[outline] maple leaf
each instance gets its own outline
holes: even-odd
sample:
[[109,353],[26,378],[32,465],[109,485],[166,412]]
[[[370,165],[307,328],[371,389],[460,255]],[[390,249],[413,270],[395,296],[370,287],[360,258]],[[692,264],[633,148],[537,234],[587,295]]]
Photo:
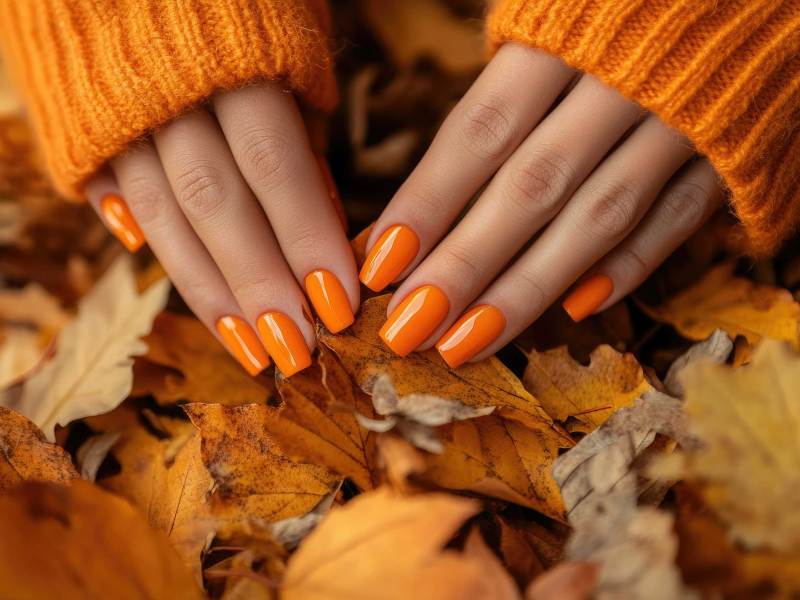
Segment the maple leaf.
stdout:
[[697,363],[686,370],[682,379],[686,392],[686,404],[691,430],[703,443],[701,448],[691,449],[664,459],[654,472],[664,477],[685,478],[699,486],[708,504],[727,524],[732,535],[750,548],[769,548],[782,552],[800,552],[800,508],[797,491],[800,487],[800,411],[800,356],[781,343],[767,340],[757,347],[750,364],[736,369],[711,363]]
[[355,498],[344,507],[334,509],[304,541],[289,562],[282,588],[282,598],[289,600],[300,598],[350,599],[355,597],[439,599],[484,598],[518,598],[518,594],[496,559],[488,560],[487,551],[473,540],[473,546],[462,553],[442,548],[465,520],[478,512],[480,506],[472,500],[441,494],[427,494],[405,498],[382,487]]
[[156,598],[201,599],[203,595],[163,534],[149,528],[144,518],[126,501],[106,492],[87,482],[77,481],[68,486],[29,482],[0,497],[0,596],[7,598],[107,598],[112,589],[114,598]]
[[60,447],[48,442],[36,425],[20,414],[10,409],[0,407],[0,493],[5,492],[21,481],[64,482],[79,478],[79,476],[68,454]]
[[735,263],[729,262],[713,268],[698,282],[658,307],[642,307],[652,318],[671,324],[684,336],[693,340],[707,339],[716,329],[722,329],[732,338],[742,334],[752,345],[763,338],[788,341],[796,348],[800,347],[800,306],[789,291],[734,276]]
[[[132,395],[141,396],[151,394],[162,404],[169,404],[180,400],[204,403],[219,403],[232,406],[255,403],[266,403],[274,394],[274,380],[270,377],[254,378],[247,374],[203,324],[194,317],[165,312],[156,318],[151,332],[144,340],[149,349],[143,360],[137,361],[137,375]],[[155,365],[168,368],[158,369]]]
[[130,258],[123,256],[115,262],[87,296],[80,303],[77,317],[60,332],[56,354],[27,380],[21,390],[21,394],[11,407],[26,415],[42,429],[48,439],[53,439],[55,425],[64,425],[76,419],[109,411],[125,399],[132,387],[132,357],[143,354],[148,348],[140,338],[148,333],[155,317],[165,306],[170,283],[165,279],[153,285],[142,294],[138,295]]
[[587,433],[601,425],[619,408],[630,405],[635,399],[652,387],[645,378],[641,367],[633,354],[621,354],[608,345],[601,345],[591,353],[591,363],[587,366],[583,366],[572,358],[565,346],[544,352],[532,351],[528,356],[528,365],[523,376],[523,383],[528,390],[537,397],[547,413],[557,420],[565,422],[569,419],[577,420],[577,424],[567,424],[569,430]]

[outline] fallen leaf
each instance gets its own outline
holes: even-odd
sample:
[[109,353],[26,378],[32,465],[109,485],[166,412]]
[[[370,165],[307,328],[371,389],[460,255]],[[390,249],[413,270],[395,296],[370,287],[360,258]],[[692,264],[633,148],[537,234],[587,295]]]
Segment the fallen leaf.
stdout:
[[[0,345],[0,389],[6,389],[24,380],[25,376],[34,370],[43,358],[46,351],[42,346],[42,336],[37,332],[25,327],[7,327],[2,332],[3,339]],[[0,394],[0,402],[9,403],[10,393]]]
[[753,344],[764,338],[788,341],[796,348],[800,347],[800,306],[787,290],[733,276],[735,264],[728,262],[713,268],[698,282],[658,307],[641,307],[653,318],[673,325],[684,337],[698,341],[706,339],[717,329],[723,329],[732,339],[740,334]]
[[87,482],[77,481],[69,486],[28,482],[0,498],[0,596],[7,598],[108,598],[111,589],[115,598],[157,598],[198,599],[204,596],[194,583],[190,574],[162,534],[149,528],[144,518],[126,501],[101,490]]
[[28,481],[51,482],[67,482],[79,477],[69,455],[60,447],[48,442],[37,426],[22,415],[10,409],[0,407],[0,494],[5,493],[20,482]]
[[18,402],[14,408],[38,424],[48,438],[53,440],[55,424],[65,425],[76,419],[109,411],[123,401],[132,388],[132,357],[143,354],[148,347],[139,339],[148,333],[156,314],[165,306],[170,283],[164,279],[139,295],[136,290],[131,258],[121,257],[79,304],[78,317],[60,332],[56,354],[25,382]]
[[535,580],[531,584],[526,590],[525,600],[588,600],[597,583],[598,568],[596,564],[591,562],[565,562],[544,573]]
[[664,387],[669,394],[676,397],[683,397],[685,391],[681,379],[683,373],[688,366],[700,361],[710,361],[717,364],[722,364],[727,360],[733,350],[734,344],[725,332],[717,329],[708,339],[693,345],[689,350],[675,360],[670,367],[664,379]]
[[[622,354],[607,345],[601,345],[592,352],[589,366],[583,366],[571,357],[567,348],[562,347],[544,352],[532,351],[528,356],[528,365],[523,376],[523,384],[539,401],[547,413],[557,420],[565,423],[568,430],[588,433],[604,423],[617,409],[628,406],[638,397],[652,387],[646,379],[639,363],[632,354]],[[578,423],[567,423],[568,419],[574,419]]]
[[294,549],[322,520],[330,510],[339,491],[341,486],[337,486],[316,505],[312,511],[306,514],[290,518],[270,524],[269,530],[272,538],[276,542],[289,549]]
[[149,348],[144,361],[174,370],[164,370],[146,381],[138,377],[136,388],[137,395],[152,394],[162,405],[181,401],[208,403],[217,403],[233,406],[255,403],[266,403],[274,394],[274,384],[272,378],[264,375],[254,379],[235,361],[220,343],[197,318],[166,312],[155,319],[152,332],[144,339]]
[[487,577],[484,551],[473,547],[470,554],[442,549],[466,519],[479,511],[478,503],[467,499],[441,494],[428,494],[409,497],[401,496],[386,489],[378,489],[353,499],[344,507],[334,509],[312,534],[307,537],[289,562],[282,590],[282,599],[309,598],[349,599],[354,597],[435,599],[490,598],[509,598],[497,595],[496,577]]
[[20,289],[0,289],[0,317],[3,321],[31,325],[46,330],[52,334],[58,331],[70,321],[70,315],[63,309],[59,300],[37,283],[31,283]]
[[690,448],[666,458],[653,470],[664,478],[684,478],[700,487],[707,503],[729,527],[731,535],[750,548],[772,549],[781,552],[800,552],[800,468],[800,395],[800,356],[781,343],[765,340],[755,351],[750,365],[735,369],[710,363],[697,363],[686,370],[683,380],[686,390],[686,405],[691,430],[702,443],[702,448]]
[[377,436],[376,444],[378,455],[378,467],[382,470],[387,484],[396,491],[407,494],[419,491],[419,487],[409,479],[424,472],[426,465],[425,457],[422,452],[413,446],[405,439],[398,435],[390,433]]
[[308,513],[326,497],[337,482],[337,476],[328,469],[313,463],[294,460],[284,453],[270,432],[284,425],[278,418],[275,409],[262,405],[248,405],[237,407],[227,407],[216,404],[191,403],[183,407],[199,431],[202,441],[202,460],[216,484],[212,511],[220,520],[245,517],[269,523]]
[[119,438],[120,434],[117,432],[113,433],[106,433],[92,436],[82,444],[76,453],[76,459],[83,479],[93,482],[102,463],[105,459],[112,446],[116,443]]

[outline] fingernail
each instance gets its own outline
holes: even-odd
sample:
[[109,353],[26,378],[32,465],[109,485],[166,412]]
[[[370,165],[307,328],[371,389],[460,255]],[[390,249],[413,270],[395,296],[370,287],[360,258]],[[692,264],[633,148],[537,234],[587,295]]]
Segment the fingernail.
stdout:
[[348,230],[348,223],[346,213],[337,187],[329,166],[327,159],[323,155],[316,154],[315,157],[320,170],[322,174],[328,196],[334,207],[341,224],[346,233]]
[[427,285],[412,291],[392,313],[380,330],[379,335],[391,350],[401,356],[405,356],[415,349],[430,336],[446,317],[449,309],[449,301],[447,297],[437,286]]
[[327,270],[316,270],[306,276],[305,281],[305,287],[310,300],[320,318],[331,333],[337,333],[351,325],[354,321],[354,317],[348,297],[338,278]]
[[122,198],[114,194],[107,194],[101,201],[100,206],[103,217],[110,230],[130,252],[134,253],[143,245],[145,240],[142,232],[126,204]]
[[270,355],[283,375],[288,377],[310,366],[311,362],[311,357],[308,347],[302,334],[292,319],[280,312],[267,312],[259,317],[257,323],[259,332]]
[[226,347],[233,357],[247,370],[249,374],[255,376],[269,366],[270,362],[267,354],[254,330],[241,318],[234,316],[225,316],[217,320],[216,325],[217,330],[223,340]]
[[445,361],[451,368],[455,368],[468,361],[492,342],[502,333],[506,325],[506,320],[501,310],[489,305],[481,305],[473,308],[463,315],[445,334],[436,345],[437,350]]
[[613,291],[613,282],[611,278],[606,275],[598,274],[590,277],[579,284],[568,296],[561,305],[574,322],[578,322],[591,315],[601,305],[609,298]]
[[360,272],[360,279],[367,287],[376,292],[381,291],[399,276],[415,258],[419,250],[419,240],[415,232],[405,225],[394,225],[383,233],[370,251]]

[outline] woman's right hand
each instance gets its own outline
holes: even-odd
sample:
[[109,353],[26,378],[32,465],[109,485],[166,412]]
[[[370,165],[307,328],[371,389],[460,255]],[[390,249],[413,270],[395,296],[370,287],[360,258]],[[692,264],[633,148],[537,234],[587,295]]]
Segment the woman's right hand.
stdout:
[[334,333],[350,325],[359,303],[359,285],[354,257],[331,198],[330,185],[311,149],[301,116],[292,96],[274,82],[222,93],[212,99],[209,110],[198,110],[177,119],[111,161],[109,172],[97,176],[85,186],[89,201],[109,228],[133,252],[147,241],[187,304],[250,373],[255,375],[270,364],[265,348],[285,377],[308,367],[316,335],[301,285],[305,289],[323,323]]

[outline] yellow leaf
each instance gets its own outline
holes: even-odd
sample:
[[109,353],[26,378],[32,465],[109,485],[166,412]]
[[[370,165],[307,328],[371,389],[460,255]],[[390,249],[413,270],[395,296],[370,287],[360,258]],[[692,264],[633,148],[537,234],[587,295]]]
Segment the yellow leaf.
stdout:
[[602,424],[619,408],[630,405],[639,395],[652,388],[645,378],[641,367],[632,354],[621,354],[608,345],[601,345],[591,353],[591,363],[587,366],[583,366],[571,357],[567,348],[563,347],[545,352],[532,351],[529,355],[529,362],[523,377],[523,382],[528,390],[537,397],[548,414],[557,420],[565,422],[571,417],[579,422],[574,425],[567,424],[568,430],[588,433]]
[[727,524],[732,535],[749,548],[767,548],[778,551],[800,553],[800,406],[800,356],[784,345],[773,341],[765,341],[755,350],[751,364],[737,369],[708,363],[690,365],[683,376],[690,427],[703,444],[700,449],[683,452],[662,462],[655,470],[665,477],[685,478],[699,486],[707,503]]
[[[233,406],[255,403],[265,403],[274,394],[274,380],[271,373],[255,378],[251,377],[231,356],[201,322],[194,317],[165,312],[155,320],[152,332],[143,340],[149,345],[145,360],[137,361],[135,388],[134,393],[138,395],[152,394],[162,404],[169,404],[180,400],[204,403],[218,403]],[[153,363],[168,368],[156,373],[147,373],[148,377],[142,377],[141,364]]]
[[203,595],[163,534],[150,529],[142,515],[127,502],[83,481],[77,481],[68,486],[36,483],[27,483],[5,496],[0,496],[0,598],[51,598],[68,599],[113,597],[117,599],[156,598],[200,599]]
[[41,431],[30,421],[15,411],[0,406],[0,493],[5,492],[21,481],[62,482],[70,481],[79,477],[70,457],[62,448],[47,441]]
[[64,328],[59,335],[57,351],[52,359],[26,381],[19,401],[13,407],[39,425],[49,440],[53,439],[55,424],[65,425],[73,420],[110,411],[122,402],[130,392],[133,380],[132,357],[143,354],[148,348],[140,338],[149,332],[154,318],[165,307],[170,283],[165,279],[152,286],[141,295],[137,293],[131,258],[124,256],[115,262],[87,296],[80,303],[77,318]]
[[[450,599],[513,598],[517,596],[497,595],[497,576],[487,577],[485,550],[475,547],[463,553],[442,549],[463,522],[480,510],[478,504],[472,500],[441,494],[432,494],[404,497],[382,488],[357,497],[342,508],[335,508],[307,538],[290,560],[283,585],[282,598],[288,600],[312,598],[334,600],[368,597],[388,599],[445,600]],[[497,565],[490,569],[496,573]]]
[[202,460],[216,483],[213,511],[217,517],[231,519],[244,515],[265,522],[272,522],[308,513],[327,495],[337,480],[337,476],[323,466],[291,458],[282,450],[271,432],[285,424],[277,418],[276,409],[263,405],[248,405],[237,407],[227,407],[217,404],[185,404],[184,409],[200,432],[202,440]]
[[706,339],[717,329],[723,329],[733,340],[738,334],[746,337],[749,342],[755,343],[764,338],[787,341],[796,348],[800,347],[799,325],[800,319],[800,306],[789,291],[742,278],[734,277],[734,263],[725,263],[711,270],[698,282],[662,305],[654,308],[642,307],[650,316],[673,326],[685,337],[698,341]]

